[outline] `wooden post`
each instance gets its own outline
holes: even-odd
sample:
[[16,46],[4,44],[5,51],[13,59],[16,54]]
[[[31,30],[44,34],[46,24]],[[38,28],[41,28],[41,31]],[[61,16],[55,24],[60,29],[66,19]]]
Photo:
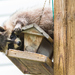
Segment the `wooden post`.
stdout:
[[66,0],[54,0],[54,75],[66,75]]
[[74,44],[75,40],[75,0],[54,0],[54,75],[75,75],[75,42]]
[[75,0],[67,0],[67,75],[75,75]]

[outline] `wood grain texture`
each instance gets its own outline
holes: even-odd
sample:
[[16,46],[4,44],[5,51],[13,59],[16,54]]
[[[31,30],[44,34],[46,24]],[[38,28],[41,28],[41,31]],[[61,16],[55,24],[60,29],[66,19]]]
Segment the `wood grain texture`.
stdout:
[[44,37],[48,39],[51,43],[53,43],[53,39],[41,28],[37,25],[35,23],[34,26],[41,34],[43,34]]
[[37,53],[42,54],[50,58],[52,57],[53,48],[52,43],[51,43],[45,38],[44,37],[37,51]]
[[54,30],[55,30],[54,33],[54,75],[75,75],[75,42],[74,44],[75,40],[75,0],[55,0],[54,5],[55,5],[55,9],[54,18],[55,16],[54,21],[54,25],[55,23]]
[[43,37],[30,34],[24,34],[24,49],[25,51],[36,52],[37,50],[40,45],[43,38]]
[[[31,60],[39,62],[45,62],[47,58],[47,56],[40,54],[35,53],[26,51],[21,51],[17,50],[9,49],[7,56],[18,58],[27,59],[27,60]],[[52,65],[52,63],[49,64]],[[51,61],[50,60],[50,62],[51,62]]]
[[67,75],[75,75],[75,0],[67,0]]
[[27,73],[29,73],[25,66],[19,61],[21,59],[18,59],[6,56],[19,68],[23,73],[29,74]]
[[37,74],[40,75],[38,74],[47,75],[53,75],[52,62],[51,61],[47,56],[35,53],[24,51],[22,51],[12,50],[11,49],[9,50],[7,55],[10,59],[11,60],[15,63],[15,66],[16,64],[19,69],[20,67],[20,70],[24,73],[28,72],[27,73],[29,72],[29,74],[35,74],[33,75]]
[[54,0],[54,75],[66,75],[66,0]]
[[[38,30],[33,27],[31,28],[30,28],[24,31],[21,32],[24,33],[35,35],[42,36],[43,36]],[[30,24],[29,26],[31,26]]]
[[[26,26],[22,28],[22,32],[25,33],[27,33],[37,35],[43,36],[48,39],[51,43],[53,43],[53,39],[41,28],[36,24],[33,24]],[[33,28],[37,31],[32,30]],[[29,32],[30,31],[32,32]]]

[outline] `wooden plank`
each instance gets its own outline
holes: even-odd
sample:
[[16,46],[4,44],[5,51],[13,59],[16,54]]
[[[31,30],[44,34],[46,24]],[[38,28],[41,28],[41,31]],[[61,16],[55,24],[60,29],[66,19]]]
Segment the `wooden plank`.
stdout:
[[[21,69],[22,69],[22,70],[25,74],[25,70],[24,72],[22,65],[26,68],[27,74],[29,72],[31,74],[35,74],[33,75],[38,74],[40,74],[45,75],[43,74],[48,75],[53,75],[53,69],[51,68],[52,64],[51,60],[47,57],[46,56],[35,53],[23,51],[11,50],[9,50],[7,56],[11,58],[10,59],[14,62],[15,62],[16,65]],[[16,63],[15,60],[14,59],[16,59]],[[20,66],[20,64],[21,64],[21,65]]]
[[75,75],[75,0],[68,0],[67,3],[67,75]]
[[[50,74],[48,75],[54,75],[54,70],[46,64],[44,62],[42,65],[44,69],[48,72],[49,70]],[[46,73],[45,75],[47,75]]]
[[26,26],[21,29],[24,31],[26,30],[34,27],[35,28],[45,37],[52,43],[53,43],[53,39],[41,28],[37,25],[36,24],[33,24]]
[[38,50],[37,49],[37,53],[39,53],[45,55],[50,58],[52,56],[53,48],[52,43],[51,43],[45,38],[43,38],[43,39]]
[[[44,55],[35,53],[30,52],[26,51],[21,51],[17,50],[9,49],[7,55],[8,56],[16,58],[20,58],[28,60],[31,60],[39,62],[46,62],[46,60],[48,57]],[[52,64],[51,59],[49,62],[52,67]]]
[[34,35],[28,34],[24,34],[24,49],[25,51],[36,52],[41,43],[42,39],[43,39],[43,37]]
[[20,64],[19,59],[14,58],[6,56],[19,68],[23,73],[24,73],[28,74],[29,73],[25,66],[21,63]]
[[22,27],[22,31],[25,31],[26,30],[34,27],[33,24],[32,24]]
[[38,62],[26,60],[21,59],[21,62],[25,65],[23,66],[27,66],[28,72],[29,70],[30,74],[44,74],[44,73],[48,75],[48,73],[46,73],[46,72],[43,68],[40,62]]
[[[21,32],[23,33],[30,34],[34,35],[43,36],[39,31],[32,27],[33,28],[30,28],[24,31]],[[30,24],[30,26],[31,26],[31,25]]]
[[67,75],[66,72],[66,54],[67,56],[66,52],[66,48],[67,50],[66,45],[66,0],[54,0],[54,75]]
[[34,26],[40,33],[44,35],[44,37],[45,37],[52,43],[53,43],[53,39],[42,29],[37,25],[35,23]]

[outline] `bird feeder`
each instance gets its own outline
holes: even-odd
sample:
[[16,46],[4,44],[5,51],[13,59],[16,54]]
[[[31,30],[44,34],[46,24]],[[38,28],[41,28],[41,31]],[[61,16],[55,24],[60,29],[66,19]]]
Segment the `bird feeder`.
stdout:
[[52,62],[50,59],[50,58],[52,54],[52,45],[53,41],[51,37],[42,29],[37,25],[36,24],[33,24],[26,26],[22,28],[22,32],[20,33],[24,34],[24,51],[17,50],[11,49],[10,48],[7,52],[7,57],[19,68],[22,72],[26,74],[26,73],[36,75],[34,74],[39,75],[53,75]]

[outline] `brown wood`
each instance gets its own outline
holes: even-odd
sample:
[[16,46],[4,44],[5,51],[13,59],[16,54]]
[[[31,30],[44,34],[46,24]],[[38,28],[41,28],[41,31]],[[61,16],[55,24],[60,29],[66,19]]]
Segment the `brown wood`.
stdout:
[[54,25],[55,23],[54,30],[54,75],[75,75],[75,42],[74,44],[75,40],[75,0],[53,0],[55,1],[54,4],[55,8],[54,12],[55,10],[54,17],[55,17],[54,20]]
[[38,50],[37,49],[37,53],[39,53],[45,55],[50,58],[51,57],[52,57],[53,48],[52,43],[51,43],[45,38],[43,38],[43,39]]
[[[27,51],[17,51],[17,50],[12,50],[11,49],[9,50],[7,55],[21,70],[23,73],[27,72],[28,73],[29,72],[30,74],[34,74],[35,75],[35,74],[43,74],[43,75],[53,75],[53,70],[51,66],[52,66],[52,63],[51,60],[46,56],[45,55],[37,54],[37,53],[27,52]],[[18,62],[20,62],[18,63]],[[22,66],[22,65],[24,65]],[[23,66],[25,66],[23,67]],[[15,60],[16,59],[16,60]]]
[[[47,56],[35,53],[26,51],[22,51],[10,49],[8,52],[7,56],[19,58],[30,60],[36,61],[39,62],[45,62],[47,58]],[[50,63],[52,66],[51,62],[50,60]]]
[[30,34],[24,34],[24,50],[32,52],[36,52],[41,43],[42,39],[43,39],[43,37]]
[[68,0],[67,3],[67,75],[75,75],[75,0]]
[[54,75],[66,75],[66,0],[54,0]]
[[26,51],[35,52],[45,55],[49,57],[52,57],[52,53],[53,49],[52,50],[53,47],[52,46],[53,40],[51,40],[52,38],[42,29],[37,25],[36,24],[33,24],[26,26],[22,28],[22,33],[24,33],[24,50]]
[[18,57],[18,59],[6,56],[19,68],[23,73],[29,74],[27,73],[29,73],[25,66],[19,61],[20,59]]
[[[22,31],[23,33],[35,34],[42,36],[43,36],[47,39],[52,43],[53,43],[53,39],[41,28],[37,25],[36,24],[32,24],[27,26],[26,26],[22,28]],[[32,28],[33,29],[34,27],[36,31],[32,30],[31,29]],[[30,30],[31,30],[31,32],[29,32]],[[29,30],[27,30],[28,28]],[[34,31],[34,33],[32,32]],[[40,33],[37,33],[38,32]]]
[[[31,34],[39,36],[43,36],[38,30],[33,27],[31,28],[30,28],[26,30],[22,31],[22,33]],[[31,26],[30,24],[28,27]]]
[[35,23],[34,26],[42,35],[43,33],[43,36],[47,39],[52,43],[53,43],[53,39],[41,28],[37,25]]

